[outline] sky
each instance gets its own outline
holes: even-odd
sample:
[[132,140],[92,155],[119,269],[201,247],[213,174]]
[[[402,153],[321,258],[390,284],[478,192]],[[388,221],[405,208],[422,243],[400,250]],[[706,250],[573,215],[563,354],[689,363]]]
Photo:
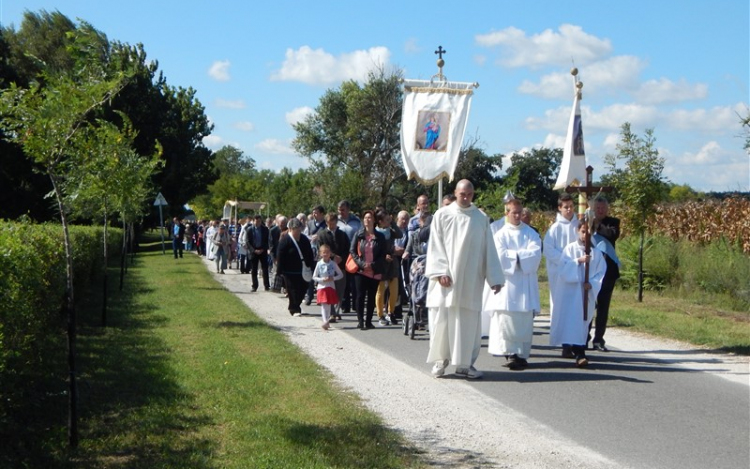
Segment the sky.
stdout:
[[85,20],[113,40],[143,45],[150,60],[156,60],[169,85],[193,89],[215,129],[203,142],[213,151],[230,144],[254,160],[258,169],[304,168],[308,160],[292,152],[293,124],[315,110],[325,92],[352,78],[363,83],[372,68],[401,69],[406,78],[428,80],[437,73],[435,49],[445,49],[443,74],[451,81],[477,82],[464,140],[475,139],[488,156],[563,146],[573,100],[574,82],[569,70],[575,66],[583,83],[582,117],[587,163],[594,167],[594,180],[607,171],[602,158],[615,153],[622,125],[629,121],[633,132],[644,137],[646,129],[653,129],[659,154],[666,160],[663,175],[670,181],[704,191],[750,191],[750,155],[743,148],[746,134],[738,122],[750,113],[750,2],[746,0],[712,0],[534,1],[476,0],[472,2],[389,0],[363,4],[352,1],[257,1],[127,0],[0,0],[0,24],[19,28],[24,11],[59,11],[74,21]]

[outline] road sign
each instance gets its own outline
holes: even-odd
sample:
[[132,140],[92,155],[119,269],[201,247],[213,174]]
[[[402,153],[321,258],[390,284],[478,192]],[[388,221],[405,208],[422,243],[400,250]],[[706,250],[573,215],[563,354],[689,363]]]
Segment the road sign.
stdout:
[[153,204],[155,206],[167,206],[168,204],[166,200],[163,195],[159,192]]

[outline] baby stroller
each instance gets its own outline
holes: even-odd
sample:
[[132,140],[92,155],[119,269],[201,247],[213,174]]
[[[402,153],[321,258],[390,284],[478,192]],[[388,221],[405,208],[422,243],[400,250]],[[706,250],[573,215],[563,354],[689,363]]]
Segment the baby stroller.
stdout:
[[410,307],[409,311],[403,320],[403,327],[404,335],[408,335],[413,340],[418,330],[427,330],[427,325],[428,319],[426,306],[425,306],[428,282],[428,278],[424,275],[425,271],[426,255],[420,255],[411,262],[409,273],[410,284],[406,287],[410,301]]

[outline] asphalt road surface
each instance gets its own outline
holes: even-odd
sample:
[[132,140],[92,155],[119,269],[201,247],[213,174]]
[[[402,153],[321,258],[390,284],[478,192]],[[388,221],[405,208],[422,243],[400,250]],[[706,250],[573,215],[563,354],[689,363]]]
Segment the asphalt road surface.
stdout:
[[[726,366],[721,355],[712,356],[702,349],[664,345],[644,350],[639,338],[614,330],[609,331],[610,352],[589,351],[590,367],[579,370],[572,360],[561,358],[560,349],[548,346],[549,317],[541,316],[535,323],[534,343],[529,368],[523,371],[511,371],[504,367],[505,358],[491,356],[486,351],[487,340],[483,339],[482,352],[475,366],[485,374],[482,379],[467,382],[478,391],[526,416],[555,430],[582,445],[626,466],[647,468],[750,468],[750,386],[747,361],[732,369]],[[370,346],[407,364],[422,373],[429,373],[431,365],[425,362],[429,341],[428,332],[420,332],[411,341],[398,326],[386,326],[366,331],[356,329],[356,318],[351,314],[337,327]],[[303,309],[313,318],[319,318],[318,308],[314,304]],[[635,351],[627,345],[636,345],[639,350]],[[459,379],[449,374],[444,379]]]
[[[589,351],[590,366],[585,369],[576,369],[573,360],[561,358],[559,349],[548,346],[548,317],[542,316],[536,319],[534,343],[528,369],[513,372],[504,367],[505,358],[490,356],[486,351],[486,338],[476,367],[484,372],[484,378],[477,380],[458,379],[449,365],[445,378],[430,378],[431,364],[425,363],[429,341],[428,332],[421,332],[411,341],[398,326],[382,326],[366,331],[357,330],[355,314],[347,315],[328,332],[321,331],[319,306],[303,306],[304,316],[295,319],[287,315],[285,298],[270,292],[250,293],[250,277],[229,269],[226,275],[214,275],[230,291],[236,294],[259,315],[290,336],[294,342],[308,341],[307,352],[336,374],[351,373],[349,369],[361,366],[358,376],[389,372],[373,369],[378,362],[388,362],[394,374],[401,373],[400,382],[417,381],[426,394],[430,385],[439,383],[434,392],[455,392],[455,407],[460,410],[467,386],[481,396],[481,408],[496,407],[520,417],[503,424],[500,431],[507,429],[506,441],[515,443],[513,421],[518,423],[518,433],[529,440],[543,432],[546,445],[551,438],[578,451],[600,455],[609,467],[696,469],[750,467],[750,367],[748,358],[718,353],[681,343],[656,339],[613,328],[607,331],[608,353]],[[562,467],[555,458],[540,459],[538,464],[524,459],[525,449],[514,451],[517,459],[494,467]],[[420,406],[430,398],[426,395],[412,398],[412,410],[401,401],[374,409],[381,412],[396,407],[396,413],[413,413],[413,421],[421,418]],[[565,467],[602,467],[585,459],[569,458]],[[370,395],[378,385],[377,380],[359,388],[365,399],[378,399]],[[357,363],[346,362],[346,355],[359,348],[366,350]],[[483,467],[487,465],[472,463],[460,467]],[[498,414],[487,411],[488,418],[497,419]]]

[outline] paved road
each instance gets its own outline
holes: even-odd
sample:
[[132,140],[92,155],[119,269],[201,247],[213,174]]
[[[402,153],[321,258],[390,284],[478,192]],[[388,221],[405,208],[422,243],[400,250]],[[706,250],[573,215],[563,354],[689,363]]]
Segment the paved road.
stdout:
[[[485,373],[483,379],[474,381],[461,380],[461,385],[467,385],[501,408],[511,409],[533,428],[551,429],[550,434],[563,436],[579,450],[589,450],[622,467],[691,469],[716,468],[750,468],[750,371],[747,357],[734,357],[710,352],[683,344],[634,335],[618,329],[610,329],[607,334],[613,350],[607,353],[589,352],[590,368],[578,370],[572,360],[560,358],[559,350],[547,346],[548,318],[542,315],[535,323],[535,335],[530,366],[527,370],[514,372],[502,367],[505,358],[493,357],[486,353],[486,339],[476,367]],[[428,346],[428,336],[423,331],[414,341],[404,336],[400,327],[388,326],[366,331],[357,331],[355,315],[345,315],[332,334],[343,333],[367,346],[395,359],[422,376],[429,375],[430,365],[424,362]],[[285,312],[285,300],[270,292],[249,293],[249,276],[241,276],[230,270],[226,276],[215,275],[217,279],[266,319],[292,321],[281,328],[288,333],[327,342],[335,336],[320,333],[319,309],[315,304],[303,307],[306,316],[291,319]],[[455,379],[449,366],[447,375],[441,382]],[[315,339],[325,335],[329,339]],[[590,463],[585,467],[597,467]]]
[[[660,342],[645,340],[645,344],[622,332],[611,331],[610,343],[621,345],[635,344],[639,351],[613,350],[607,353],[589,352],[590,368],[578,370],[571,360],[561,358],[559,350],[548,346],[548,318],[543,316],[536,321],[534,343],[529,370],[513,372],[501,366],[506,360],[486,354],[486,339],[476,367],[485,373],[484,378],[470,383],[477,390],[520,413],[565,435],[575,442],[626,466],[657,468],[750,468],[750,392],[747,362],[728,367],[720,355],[711,356],[704,350],[683,347],[671,349]],[[398,359],[424,373],[428,373],[430,366],[424,362],[428,346],[428,335],[422,332],[413,341],[403,335],[399,327],[389,326],[367,331],[357,331],[355,317],[345,317],[339,328],[371,346]],[[318,318],[318,309],[314,304],[304,310],[314,317]]]

